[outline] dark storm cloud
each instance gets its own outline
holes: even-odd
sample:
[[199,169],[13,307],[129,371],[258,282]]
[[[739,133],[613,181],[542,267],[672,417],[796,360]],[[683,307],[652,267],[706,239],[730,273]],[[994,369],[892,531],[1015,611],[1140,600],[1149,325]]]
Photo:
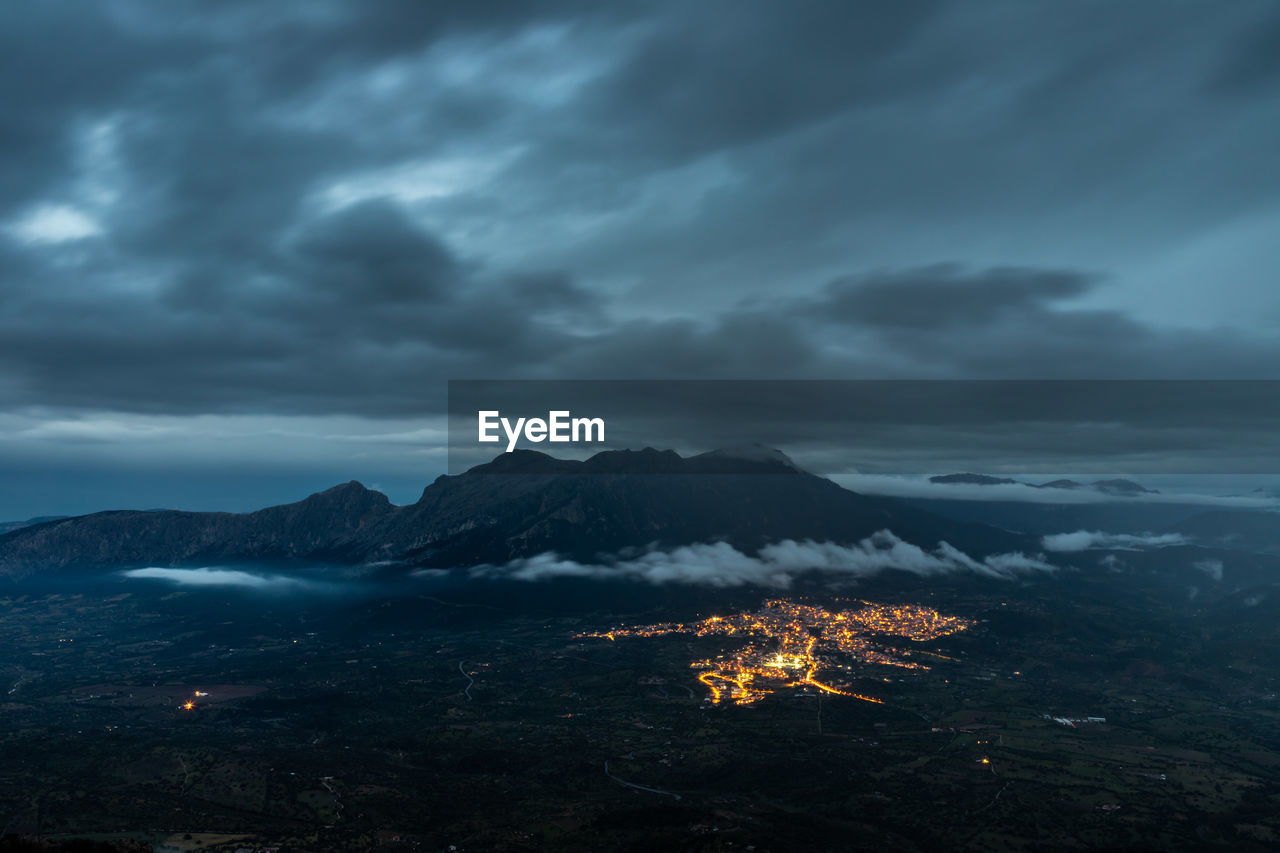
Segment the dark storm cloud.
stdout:
[[[441,410],[440,382],[461,376],[656,378],[965,377],[1038,378],[1094,377],[1205,378],[1271,377],[1280,349],[1266,342],[1211,333],[1158,331],[1111,312],[1059,309],[1054,304],[1064,292],[1085,288],[1086,277],[1057,271],[968,271],[938,267],[836,282],[815,298],[803,297],[734,310],[706,320],[629,320],[610,317],[595,295],[562,276],[485,279],[378,202],[334,214],[341,224],[323,219],[271,259],[271,281],[214,281],[224,299],[210,302],[202,278],[182,279],[165,296],[119,295],[109,303],[44,291],[21,293],[20,310],[0,317],[0,352],[27,401],[145,411],[428,413]],[[29,318],[42,315],[58,322],[34,327]],[[378,222],[378,229],[363,232],[361,223]]]
[[1150,326],[1120,312],[1084,309],[1062,304],[1068,298],[1086,295],[1104,283],[1096,275],[1072,270],[1008,268],[971,271],[950,264],[843,279],[831,283],[814,302],[775,306],[774,313],[802,317],[808,328],[829,328],[837,338],[853,327],[875,342],[874,350],[892,354],[904,368],[893,373],[948,378],[1178,378],[1215,379],[1276,377],[1276,342],[1271,339],[1229,336],[1221,330],[1164,329]]
[[[590,376],[794,378],[1135,378],[1186,379],[1276,378],[1280,345],[1272,338],[1225,334],[1224,330],[1158,329],[1121,312],[1073,307],[1064,301],[1089,294],[1104,284],[1096,274],[1062,269],[998,268],[978,271],[954,265],[933,266],[837,279],[814,295],[747,302],[710,320],[629,323],[582,346],[592,354],[581,373]],[[638,358],[645,351],[653,353],[647,362]]]
[[191,57],[202,49],[205,39],[195,35],[169,39],[154,39],[121,26],[106,4],[50,3],[6,4],[0,11],[0,53],[3,72],[0,76],[0,141],[5,155],[0,160],[0,211],[9,211],[64,179],[72,154],[67,132],[80,117],[105,105],[121,103],[150,73],[182,72]]
[[892,97],[911,82],[894,72],[890,61],[934,15],[939,4],[934,1],[905,4],[834,4],[811,0],[790,4],[785,12],[762,5],[721,1],[686,5],[679,13],[651,23],[632,53],[583,100],[587,116],[610,127],[606,141],[647,157],[689,158],[712,151],[749,145],[795,128]]
[[400,211],[385,202],[374,201],[357,204],[324,219],[298,240],[294,248],[313,279],[324,281],[327,286],[343,289],[354,300],[405,304],[439,299],[458,278],[455,260],[438,240],[414,227]]
[[[1270,335],[1181,327],[1144,316],[1152,300],[1118,297],[1125,251],[1096,252],[1122,225],[1134,245],[1165,244],[1208,216],[1226,224],[1256,212],[1280,180],[1260,109],[1266,75],[1267,7],[1243,3],[1212,12],[1191,6],[968,7],[955,4],[500,4],[336,3],[179,5],[127,3],[7,7],[0,205],[8,229],[0,239],[0,385],[7,410],[31,406],[183,414],[210,412],[416,414],[440,411],[443,379],[461,377],[1272,376],[1280,349]],[[1229,84],[1232,104],[1216,106],[1211,93]]]
[[1028,269],[995,269],[974,273],[944,265],[896,273],[875,275],[860,279],[841,279],[828,286],[812,312],[817,318],[873,327],[927,329],[957,326],[968,328],[999,321],[1008,314],[1023,315],[1044,310],[1049,303],[1083,295],[1090,287],[1089,279],[1075,272]]

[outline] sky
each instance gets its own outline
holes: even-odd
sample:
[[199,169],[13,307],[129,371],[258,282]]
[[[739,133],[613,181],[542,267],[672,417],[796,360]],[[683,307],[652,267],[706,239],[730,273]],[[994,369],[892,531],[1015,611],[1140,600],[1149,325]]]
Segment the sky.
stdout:
[[350,2],[32,2],[0,6],[0,519],[126,507],[250,510],[355,478],[408,503],[444,468],[444,384],[452,378],[1280,379],[1280,156],[1280,8],[1269,2],[762,3]]

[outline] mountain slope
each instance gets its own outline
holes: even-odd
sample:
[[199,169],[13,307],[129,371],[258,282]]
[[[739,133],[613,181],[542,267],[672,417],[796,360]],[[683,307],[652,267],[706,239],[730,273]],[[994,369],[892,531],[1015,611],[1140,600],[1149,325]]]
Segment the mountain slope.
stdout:
[[1214,510],[1200,513],[1169,526],[1169,531],[1181,533],[1210,546],[1280,555],[1280,513],[1265,511],[1231,510]]

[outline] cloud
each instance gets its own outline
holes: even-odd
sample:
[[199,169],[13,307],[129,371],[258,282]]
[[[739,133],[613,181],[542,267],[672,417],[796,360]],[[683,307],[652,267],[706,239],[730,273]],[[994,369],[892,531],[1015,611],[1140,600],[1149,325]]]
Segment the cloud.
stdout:
[[100,225],[91,218],[75,208],[56,205],[45,205],[33,211],[11,227],[11,231],[21,239],[29,243],[59,243],[83,239],[100,234],[102,230]]
[[1042,539],[1042,546],[1047,550],[1055,552],[1074,552],[1103,549],[1116,550],[1138,550],[1144,548],[1159,548],[1187,544],[1188,540],[1181,534],[1176,533],[1162,534],[1113,534],[1096,531],[1081,530],[1076,532],[1046,535]]
[[[1178,328],[1142,316],[1153,304],[1109,297],[1141,260],[1093,249],[1115,242],[1108,191],[1160,213],[1124,221],[1160,225],[1151,258],[1196,223],[1250,216],[1276,183],[1250,97],[1212,109],[1213,123],[1190,120],[1224,62],[1273,20],[1244,7],[1220,14],[1137,5],[1113,16],[1104,35],[1083,11],[1060,10],[1044,22],[938,1],[897,8],[807,5],[797,10],[658,3],[644,8],[549,2],[476,11],[461,4],[282,3],[268,11],[234,3],[214,16],[116,1],[82,14],[58,3],[5,21],[2,48],[26,86],[12,112],[0,177],[1,222],[46,210],[34,235],[61,239],[95,230],[94,240],[9,241],[0,262],[20,265],[0,328],[0,384],[19,405],[147,411],[398,415],[439,411],[440,396],[421,392],[455,376],[1047,376],[1138,375],[1259,375],[1278,358],[1268,337]],[[1167,33],[1196,32],[1194,57],[1147,32],[1153,16]],[[77,61],[69,66],[37,48],[54,34]],[[1157,104],[1135,73],[1165,68]],[[1070,229],[1039,224],[1047,208],[1072,217]],[[556,282],[534,294],[528,281]]]
[[1217,559],[1207,559],[1193,562],[1193,567],[1203,572],[1215,581],[1222,581],[1224,566],[1222,561]]
[[854,545],[787,540],[765,546],[752,556],[722,542],[684,546],[668,551],[649,551],[637,557],[621,558],[593,564],[564,559],[550,552],[514,561],[500,567],[484,566],[471,570],[472,576],[532,581],[558,577],[643,581],[655,584],[679,583],[721,587],[749,585],[786,588],[799,576],[810,573],[841,577],[868,577],[890,569],[926,576],[965,571],[1008,581],[1023,573],[1055,571],[1055,567],[1039,557],[1017,553],[995,554],[978,561],[943,541],[932,553],[901,539],[884,529]]
[[317,583],[297,578],[280,575],[262,575],[234,569],[207,567],[188,569],[150,567],[124,571],[123,575],[130,578],[164,580],[181,586],[202,587],[235,587],[267,591],[280,591],[316,589]]
[[843,278],[830,283],[813,307],[814,317],[824,321],[887,329],[935,330],[950,327],[970,328],[997,323],[1007,317],[1043,312],[1052,303],[1085,295],[1094,285],[1089,276],[1067,270],[996,268],[979,272],[967,271],[949,264],[891,273],[881,273],[861,278]]

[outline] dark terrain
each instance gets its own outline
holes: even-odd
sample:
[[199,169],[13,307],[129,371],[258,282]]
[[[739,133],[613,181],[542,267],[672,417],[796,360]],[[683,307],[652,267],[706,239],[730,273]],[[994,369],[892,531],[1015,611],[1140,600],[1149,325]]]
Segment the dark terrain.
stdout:
[[[6,691],[0,807],[8,834],[137,839],[168,849],[233,850],[248,843],[290,850],[362,850],[377,845],[429,850],[601,850],[1002,849],[1027,846],[1162,849],[1272,849],[1280,828],[1280,684],[1274,599],[1248,606],[1237,600],[1199,611],[1113,605],[1102,581],[1033,590],[940,585],[930,589],[887,577],[881,600],[923,601],[947,613],[981,620],[976,628],[929,645],[931,670],[913,673],[868,666],[853,677],[884,705],[795,689],[744,707],[710,704],[688,661],[718,651],[722,640],[675,636],[612,642],[574,637],[581,632],[757,605],[760,595],[741,590],[710,606],[707,594],[578,584],[474,589],[407,587],[362,598],[265,598],[225,591],[173,592],[144,581],[87,589],[12,590],[2,601]],[[1069,728],[1044,715],[1107,720]],[[619,779],[669,793],[625,787]]]
[[[972,501],[925,509],[856,494],[796,471],[689,471],[690,460],[656,452],[603,458],[609,465],[671,466],[667,473],[590,472],[535,454],[498,458],[517,472],[480,471],[435,482],[418,504],[398,509],[356,483],[254,514],[110,513],[32,525],[0,538],[10,571],[1,588],[0,751],[0,849],[331,850],[967,850],[1037,849],[1270,850],[1280,843],[1280,603],[1276,557],[1267,545],[1269,514],[1250,514],[1238,540],[1222,536],[1233,516],[1190,514],[1205,533],[1174,547],[1050,554],[1058,569],[1006,580],[976,572],[801,575],[789,589],[727,588],[566,579],[527,583],[448,572],[409,573],[438,553],[487,553],[494,562],[572,541],[588,556],[610,544],[731,540],[744,549],[785,536],[852,540],[888,526],[910,542],[962,541],[975,553],[1036,546],[1036,535],[971,523]],[[782,686],[752,705],[712,704],[692,662],[736,653],[737,638],[682,634],[602,639],[579,635],[753,610],[773,597],[851,610],[866,601],[926,606],[976,623],[954,635],[920,643],[889,632],[876,641],[928,664],[925,670],[829,659],[830,677],[860,697]],[[252,589],[183,587],[121,575],[128,565],[192,565],[233,552],[275,559],[224,563],[249,573],[307,580]],[[389,570],[351,572],[379,540],[404,549]],[[345,554],[329,565],[284,557]]]

